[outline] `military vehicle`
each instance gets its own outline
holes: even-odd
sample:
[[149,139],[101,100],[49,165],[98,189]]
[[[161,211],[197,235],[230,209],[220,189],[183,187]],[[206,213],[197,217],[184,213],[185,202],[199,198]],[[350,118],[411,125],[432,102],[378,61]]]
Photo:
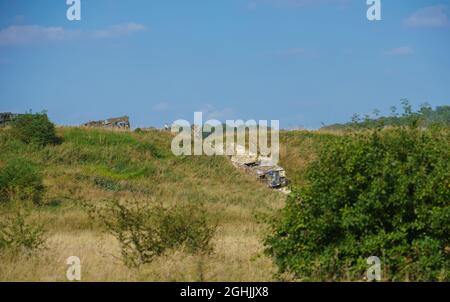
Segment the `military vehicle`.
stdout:
[[129,117],[127,116],[122,116],[124,117],[113,118],[97,121],[91,121],[82,125],[82,126],[87,127],[98,127],[102,128],[123,129],[129,129],[130,127]]
[[267,166],[261,166],[259,162],[256,162],[251,164],[235,164],[238,168],[242,169],[250,174],[255,175],[260,181],[264,183],[270,188],[279,188],[286,187],[289,182],[286,176],[285,170],[279,166],[275,165]]
[[231,160],[234,166],[254,176],[259,180],[264,183],[270,188],[275,188],[280,189],[285,187],[288,185],[289,181],[286,176],[285,170],[281,167],[273,163],[270,158],[254,154],[247,152],[243,153],[242,150],[235,155],[231,156]]
[[252,171],[258,178],[260,180],[265,183],[268,187],[273,188],[280,188],[288,186],[288,180],[285,173],[284,169],[278,166],[265,166],[267,167],[257,165],[253,167]]
[[5,127],[15,120],[20,114],[16,114],[8,112],[4,112],[6,113],[0,113],[0,128]]

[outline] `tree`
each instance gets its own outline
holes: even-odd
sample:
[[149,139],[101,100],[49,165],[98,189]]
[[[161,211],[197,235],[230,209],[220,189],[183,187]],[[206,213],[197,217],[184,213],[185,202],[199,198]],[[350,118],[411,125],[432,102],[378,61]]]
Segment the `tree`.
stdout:
[[56,137],[55,128],[54,124],[50,122],[46,113],[44,112],[33,114],[29,113],[21,115],[19,115],[12,125],[12,129],[15,136],[19,139],[25,143],[30,144],[34,144],[42,146],[56,142]]

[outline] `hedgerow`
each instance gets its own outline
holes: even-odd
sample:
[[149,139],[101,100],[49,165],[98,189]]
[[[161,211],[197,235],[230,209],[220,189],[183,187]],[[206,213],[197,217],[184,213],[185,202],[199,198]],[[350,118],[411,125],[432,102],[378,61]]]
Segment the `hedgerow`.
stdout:
[[349,134],[327,142],[316,159],[309,167],[306,175],[307,185],[294,190],[280,214],[272,223],[272,233],[266,239],[267,253],[272,255],[282,272],[291,272],[298,278],[305,280],[362,280],[368,267],[365,259],[374,255],[381,259],[384,280],[412,280],[417,281],[440,280],[450,280],[450,133],[448,128],[422,128],[413,125],[402,127]]
[[19,115],[12,125],[12,131],[16,138],[27,144],[33,144],[41,146],[57,142],[58,138],[57,140],[54,124],[48,119],[47,113],[38,113],[34,114],[28,113],[27,114]]

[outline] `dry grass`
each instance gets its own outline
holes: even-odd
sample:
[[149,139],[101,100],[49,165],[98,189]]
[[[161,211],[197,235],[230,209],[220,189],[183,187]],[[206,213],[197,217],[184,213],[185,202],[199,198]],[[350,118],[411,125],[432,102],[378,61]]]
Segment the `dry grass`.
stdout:
[[[0,141],[0,147],[7,151],[0,157],[2,161],[18,155],[29,157],[39,164],[43,172],[46,191],[43,206],[33,208],[30,223],[44,223],[47,231],[46,250],[33,255],[0,253],[0,281],[66,281],[66,259],[70,256],[78,256],[82,263],[82,281],[272,281],[277,270],[271,259],[263,254],[263,239],[266,227],[256,216],[263,214],[270,214],[283,205],[285,197],[279,193],[268,189],[251,177],[235,170],[225,157],[199,157],[176,158],[172,156],[157,158],[140,145],[151,143],[160,151],[167,152],[171,137],[169,133],[151,131],[139,134],[102,131],[87,129],[59,128],[58,132],[65,140],[60,146],[49,146],[42,150],[37,150],[23,146],[19,149],[7,147],[12,143],[6,140]],[[208,255],[191,255],[180,249],[170,251],[138,269],[127,268],[121,261],[119,245],[115,238],[105,233],[97,221],[90,218],[82,206],[82,201],[95,204],[106,199],[115,198],[125,200],[136,199],[146,203],[150,196],[168,205],[183,202],[201,203],[206,206],[211,220],[219,225],[213,240],[214,251]],[[155,165],[156,171],[150,176],[130,177],[115,167],[140,168],[133,163],[142,161]],[[115,185],[114,190],[98,185],[94,180],[99,177],[106,178]],[[89,136],[90,144],[84,145],[85,135]],[[100,170],[96,168],[99,164],[107,168]]]
[[320,149],[322,143],[337,135],[342,135],[342,132],[332,131],[315,131],[298,130],[294,131],[282,131],[280,134],[280,164],[286,171],[289,179],[294,186],[300,186],[304,184],[305,173],[308,167],[308,164],[314,160]]
[[[0,280],[5,281],[65,281],[66,259],[70,256],[78,256],[82,263],[82,281],[89,281],[225,281],[268,281],[273,280],[276,269],[271,260],[262,254],[263,247],[261,241],[262,232],[259,224],[249,217],[239,223],[224,223],[219,226],[213,243],[214,251],[209,255],[191,255],[180,250],[171,251],[164,255],[157,258],[150,264],[144,265],[138,269],[130,269],[121,262],[119,245],[114,237],[94,230],[72,231],[66,231],[67,225],[62,232],[54,230],[48,237],[45,250],[34,255],[3,255],[0,259]],[[68,221],[69,225],[73,225],[73,221]],[[228,214],[225,208],[223,214]]]

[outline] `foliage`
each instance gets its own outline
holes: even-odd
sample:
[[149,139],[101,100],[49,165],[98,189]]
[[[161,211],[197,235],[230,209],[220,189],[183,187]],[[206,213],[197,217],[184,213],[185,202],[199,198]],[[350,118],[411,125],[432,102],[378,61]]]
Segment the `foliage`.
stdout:
[[12,125],[12,130],[14,134],[17,138],[25,143],[30,144],[34,144],[42,146],[56,142],[57,140],[54,124],[50,122],[46,113],[38,113],[34,114],[28,113],[27,114],[19,115],[16,119]]
[[412,126],[362,132],[341,136],[326,143],[315,161],[309,166],[306,176],[307,184],[291,194],[279,217],[273,221],[273,232],[266,238],[267,252],[274,257],[281,271],[288,271],[305,280],[361,280],[367,268],[366,259],[370,256],[378,256],[382,262],[385,280],[450,280],[450,182],[450,134],[448,129],[438,127],[420,128]]
[[64,143],[56,148],[49,148],[45,150],[47,159],[55,163],[72,164],[95,164],[99,165],[104,164],[114,166],[122,166],[130,164],[141,167],[142,161],[158,159],[163,159],[169,156],[167,142],[167,137],[149,131],[144,134],[139,134],[128,132],[115,132],[111,130],[95,129],[67,128],[62,132]]
[[20,157],[10,159],[0,168],[0,202],[5,202],[13,199],[22,200],[32,200],[35,204],[40,204],[44,190],[42,176],[37,167],[30,161]]
[[324,130],[343,130],[366,129],[374,129],[389,126],[406,126],[415,123],[424,127],[429,127],[435,125],[440,125],[446,127],[450,127],[450,106],[439,106],[434,109],[426,103],[422,104],[417,112],[414,112],[411,105],[407,99],[403,99],[401,103],[403,108],[403,114],[397,113],[397,109],[395,106],[391,107],[391,116],[379,116],[379,110],[375,109],[373,115],[374,116],[366,115],[362,118],[357,114],[354,114],[352,118],[352,122],[343,124],[335,124],[323,127]]
[[[78,256],[89,255],[91,265],[83,271],[83,280],[92,281],[124,280],[133,281],[185,281],[204,280],[208,281],[233,280],[272,280],[274,265],[268,257],[254,257],[261,253],[261,245],[257,243],[264,231],[255,218],[255,213],[270,212],[284,203],[284,195],[269,191],[251,177],[235,169],[226,157],[218,156],[174,157],[170,148],[173,135],[168,131],[146,129],[140,133],[90,128],[56,127],[57,136],[62,138],[61,144],[50,144],[43,147],[24,143],[11,135],[11,128],[0,128],[0,171],[11,158],[26,158],[38,167],[44,179],[45,193],[41,207],[30,207],[30,220],[25,220],[36,225],[43,223],[51,236],[48,250],[35,257],[23,257],[23,252],[14,257],[8,253],[0,253],[0,280],[23,281],[33,281],[47,279],[66,280],[65,271],[61,269],[61,262],[51,260],[66,259],[68,246],[80,252]],[[138,270],[124,266],[123,261],[115,261],[120,254],[120,243],[114,238],[101,236],[100,232],[105,230],[99,219],[92,219],[80,205],[86,199],[91,205],[100,205],[104,200],[119,199],[124,202],[136,199],[143,203],[148,202],[147,196],[163,202],[168,212],[178,203],[177,209],[190,208],[186,203],[193,204],[192,208],[202,210],[212,229],[216,223],[220,225],[220,231],[214,234],[213,241],[214,253],[203,250],[190,254],[187,242],[183,242],[180,246],[165,250],[164,255],[154,258],[151,264],[145,265]],[[164,156],[158,157],[145,146],[151,145]],[[179,230],[184,223],[181,217],[175,225]],[[5,213],[0,206],[0,220]],[[193,211],[190,215],[204,215]],[[9,208],[12,202],[3,204]],[[253,263],[249,267],[241,263]]]
[[96,186],[101,188],[105,190],[106,191],[117,192],[121,190],[121,187],[119,183],[110,179],[96,176],[98,177],[94,177],[94,183]]
[[91,208],[91,214],[96,213],[95,216],[100,217],[106,228],[120,242],[124,263],[132,267],[151,262],[157,256],[162,255],[165,251],[183,246],[189,253],[206,253],[211,251],[211,240],[216,228],[208,222],[206,211],[201,207],[193,205],[177,205],[170,207],[164,207],[161,203],[132,201],[121,202],[117,200],[106,201],[103,208]]
[[285,169],[289,179],[290,184],[297,186],[305,185],[305,173],[310,162],[312,162],[323,145],[331,140],[338,138],[336,134],[324,133],[320,131],[292,130],[294,131],[280,131],[280,141],[281,145],[280,152],[280,165]]
[[37,251],[44,248],[45,240],[44,236],[45,232],[43,226],[38,224],[34,224],[27,221],[28,215],[19,209],[14,211],[13,213],[3,214],[0,220],[0,251],[9,250],[7,251],[18,252],[22,251],[29,253]]

